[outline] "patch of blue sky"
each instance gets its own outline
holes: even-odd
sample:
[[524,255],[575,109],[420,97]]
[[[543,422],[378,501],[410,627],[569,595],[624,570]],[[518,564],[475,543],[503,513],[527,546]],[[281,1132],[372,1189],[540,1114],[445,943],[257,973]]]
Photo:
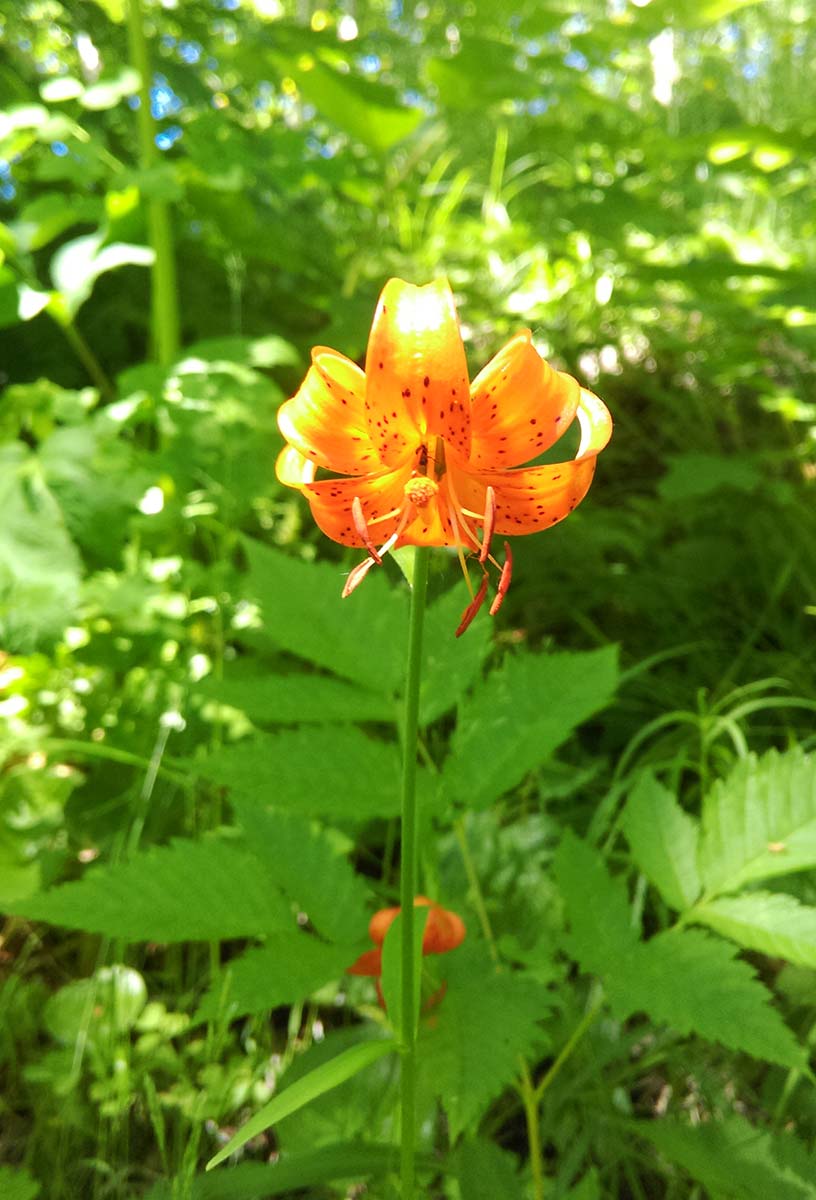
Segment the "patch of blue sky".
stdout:
[[192,65],[198,63],[202,54],[202,48],[199,43],[192,41],[183,41],[178,43],[178,55],[185,64]]
[[0,187],[0,198],[6,201],[10,201],[14,199],[16,195],[16,188],[12,182],[4,182]]
[[587,70],[588,66],[588,60],[582,52],[575,50],[570,50],[564,56],[562,62],[568,67],[576,69],[583,72]]
[[69,153],[69,149],[66,143],[58,140],[51,143],[50,148],[53,154],[58,157],[66,157]]
[[179,112],[183,107],[183,102],[168,83],[165,77],[157,74],[154,78],[154,84],[150,90],[151,110],[151,115],[158,120]]
[[361,56],[357,61],[360,68],[365,74],[374,74],[380,71],[382,67],[382,61],[379,55],[372,53],[368,53]]

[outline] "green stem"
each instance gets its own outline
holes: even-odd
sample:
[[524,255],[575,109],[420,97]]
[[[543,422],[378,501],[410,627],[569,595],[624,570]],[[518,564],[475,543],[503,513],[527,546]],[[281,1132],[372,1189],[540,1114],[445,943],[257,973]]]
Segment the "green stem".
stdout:
[[71,320],[57,319],[57,323],[62,330],[78,359],[86,369],[90,378],[98,389],[102,398],[110,401],[116,393],[113,385],[85,339]]
[[422,640],[429,562],[429,548],[417,547],[415,557],[411,602],[403,734],[402,810],[401,835],[401,972],[402,1018],[400,1034],[402,1047],[401,1082],[401,1200],[413,1200],[415,1184],[415,1125],[416,1023],[414,992],[414,899],[416,892],[417,858],[416,780],[419,700],[422,660]]
[[527,1064],[522,1059],[520,1092],[525,1112],[530,1163],[533,1185],[534,1200],[544,1200],[545,1189],[539,1115],[539,1103]]
[[571,1056],[577,1046],[591,1027],[600,1012],[604,1002],[604,993],[599,989],[597,995],[557,1057],[534,1090],[535,1104],[539,1104],[543,1096],[554,1081],[561,1069]]
[[[179,320],[173,237],[169,207],[164,200],[150,199],[147,204],[148,241],[154,252],[151,298],[151,332],[152,350],[161,365],[170,366],[178,356],[179,342]],[[130,61],[140,76],[138,119],[139,158],[141,170],[147,172],[158,163],[158,152],[154,138],[155,132],[150,105],[151,68],[140,0],[128,0],[128,30]]]

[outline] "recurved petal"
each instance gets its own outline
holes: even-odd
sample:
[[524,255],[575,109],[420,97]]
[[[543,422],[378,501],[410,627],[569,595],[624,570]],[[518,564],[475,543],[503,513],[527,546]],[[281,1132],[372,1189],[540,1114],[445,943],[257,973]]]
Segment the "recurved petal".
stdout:
[[573,420],[579,400],[580,386],[572,377],[551,367],[534,348],[530,331],[524,330],[510,340],[478,375],[471,385],[472,409],[472,434],[470,465],[480,469],[514,467],[529,461],[545,451],[559,438]]
[[572,512],[586,495],[593,477],[597,455],[608,443],[612,430],[611,416],[602,401],[586,389],[581,389],[577,413],[582,432],[578,455],[574,460],[550,465],[499,471],[465,472],[455,467],[452,471],[457,494],[463,506],[476,512],[484,512],[487,486],[493,486],[495,496],[495,533],[506,536],[531,533],[554,525]]
[[380,977],[382,966],[382,951],[379,947],[363,952],[359,957],[347,970],[349,974],[371,977]]
[[316,469],[315,463],[301,453],[298,449],[291,445],[286,445],[278,456],[276,463],[276,474],[280,482],[287,486],[302,489],[305,484],[310,483],[314,480]]
[[278,414],[278,424],[284,439],[319,466],[340,474],[357,475],[369,473],[382,465],[369,435],[365,409],[365,378],[362,371],[351,361],[327,348],[317,347],[312,352],[312,365],[296,395],[282,405]]
[[396,529],[400,514],[404,507],[404,484],[410,476],[410,467],[395,471],[383,471],[367,476],[327,479],[307,482],[302,485],[302,490],[309,502],[315,522],[327,536],[344,545],[363,547],[365,543],[357,531],[352,506],[355,497],[359,499],[372,541],[380,546]]
[[408,450],[438,435],[444,439],[466,461],[470,445],[470,402],[466,359],[452,294],[446,280],[438,280],[421,288],[397,279],[390,279],[381,294],[371,330],[366,357],[366,408],[370,435],[382,460],[392,466],[403,460]]

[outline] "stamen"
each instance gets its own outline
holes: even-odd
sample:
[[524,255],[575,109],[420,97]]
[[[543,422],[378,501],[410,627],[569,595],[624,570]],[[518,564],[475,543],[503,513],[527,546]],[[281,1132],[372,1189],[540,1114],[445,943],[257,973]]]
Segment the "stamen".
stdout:
[[482,580],[480,587],[475,597],[464,611],[459,625],[455,633],[456,638],[461,636],[467,629],[471,623],[481,607],[487,594],[488,582],[488,576],[486,572]]
[[365,547],[375,562],[380,565],[382,561],[381,557],[376,548],[370,535],[359,497],[355,496],[352,500],[351,509],[351,513],[356,532],[361,539]]
[[490,616],[495,616],[500,609],[511,583],[512,575],[513,562],[511,549],[509,543],[505,541],[504,545],[505,555],[505,560],[497,587],[497,593],[490,607],[489,612]]
[[479,555],[479,562],[484,563],[489,554],[490,546],[495,524],[496,510],[495,493],[492,486],[488,486],[486,492],[485,509],[481,549]]
[[380,560],[370,557],[353,567],[347,578],[341,594],[342,598],[347,598],[359,585],[363,580],[372,566],[376,565]]

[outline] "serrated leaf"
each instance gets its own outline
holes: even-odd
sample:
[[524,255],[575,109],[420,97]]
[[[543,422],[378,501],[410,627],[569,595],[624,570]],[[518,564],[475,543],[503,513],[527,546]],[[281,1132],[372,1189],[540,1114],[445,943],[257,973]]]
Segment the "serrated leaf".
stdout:
[[736,897],[720,897],[695,908],[692,915],[695,922],[706,925],[744,947],[803,966],[816,968],[816,908],[801,905],[793,896],[781,893],[752,892]]
[[389,695],[397,691],[402,678],[407,636],[407,595],[390,588],[382,573],[373,572],[351,597],[341,600],[345,572],[338,566],[325,563],[307,563],[248,539],[244,544],[250,564],[248,591],[261,602],[264,624],[263,636],[276,646],[372,690]]
[[291,724],[301,722],[393,721],[397,713],[397,704],[382,693],[375,693],[341,680],[313,673],[261,674],[255,668],[248,669],[230,669],[225,679],[207,678],[196,686],[200,695],[241,710],[259,724]]
[[736,958],[737,948],[698,930],[673,929],[655,936],[606,979],[611,1006],[620,1020],[645,1011],[654,1022],[664,1023],[682,1034],[694,1034],[762,1060],[802,1069],[807,1057],[771,1002],[771,995],[756,977],[756,973],[748,963]]
[[524,1194],[518,1172],[518,1165],[514,1156],[490,1141],[482,1139],[465,1139],[458,1148],[455,1157],[456,1171],[462,1200],[522,1200]]
[[254,1115],[205,1166],[208,1171],[229,1157],[250,1140],[319,1096],[341,1084],[381,1058],[395,1050],[395,1043],[390,1040],[362,1042],[341,1053],[292,1084]]
[[287,813],[273,812],[252,803],[237,801],[234,805],[236,815],[246,835],[247,848],[260,860],[269,879],[286,894],[294,907],[306,914],[313,926],[325,937],[348,946],[365,937],[369,918],[367,886],[362,877],[356,874],[347,860],[338,853],[334,842],[328,833],[313,828],[305,819]]
[[781,754],[774,750],[759,759],[752,755],[740,762],[728,778],[715,784],[705,799],[701,821],[700,868],[707,895],[735,891],[746,883],[811,868],[816,864],[816,755],[806,755],[798,748]]
[[122,864],[94,867],[80,880],[10,904],[8,911],[28,918],[133,941],[170,942],[248,937],[293,927],[290,904],[280,895],[254,855],[229,843],[217,840],[198,842],[178,840],[168,846],[153,848]]
[[397,815],[400,808],[400,758],[396,746],[367,736],[355,727],[342,725],[300,728],[255,737],[221,750],[194,764],[199,774],[230,789],[236,799],[247,799],[261,805],[270,805],[304,815],[325,816],[333,820],[366,820]]
[[202,1000],[195,1017],[195,1023],[222,1017],[231,1020],[244,1015],[260,1013],[284,1005],[300,1002],[331,980],[340,978],[354,957],[347,947],[332,945],[304,932],[286,932],[271,935],[263,947],[250,950],[232,961],[214,982]]
[[566,902],[566,915],[570,930],[565,947],[584,970],[597,975],[603,980],[613,1012],[621,1021],[639,1012],[684,1034],[692,1033],[759,1058],[789,1066],[802,1066],[806,1057],[771,1002],[771,997],[748,964],[736,958],[737,948],[697,930],[674,929],[657,935],[644,945],[628,924],[626,894],[620,881],[612,878],[599,854],[568,832],[553,860],[556,877]]
[[600,855],[568,829],[554,855],[553,868],[555,877],[566,904],[566,914],[570,931],[566,939],[566,948],[585,971],[604,977],[615,971],[619,962],[633,955],[639,944],[638,932],[632,926],[628,899],[624,885],[610,875]]
[[547,760],[581,723],[605,707],[613,695],[618,679],[616,647],[608,647],[587,653],[523,654],[506,658],[501,667],[491,673],[462,703],[450,755],[443,770],[442,781],[445,794],[474,808],[484,808],[517,785],[529,771]]
[[691,1127],[667,1120],[636,1122],[633,1128],[668,1158],[682,1167],[699,1183],[717,1197],[739,1197],[745,1200],[813,1200],[816,1194],[813,1177],[805,1178],[785,1162],[788,1155],[787,1142],[794,1140],[773,1135],[766,1130],[755,1128],[740,1116],[731,1116]]
[[514,1080],[519,1070],[519,1056],[529,1056],[544,1038],[537,1022],[545,1016],[552,1002],[548,990],[522,973],[499,974],[482,947],[464,945],[440,960],[440,972],[447,980],[448,988],[435,1016],[436,1026],[420,1039],[419,1054],[431,1088],[440,1096],[447,1113],[452,1140],[478,1120],[490,1101]]
[[629,843],[636,865],[657,889],[670,908],[681,912],[693,904],[700,892],[700,883],[697,867],[698,828],[696,823],[678,804],[672,794],[650,774],[640,776],[627,804],[623,819],[623,831]]

